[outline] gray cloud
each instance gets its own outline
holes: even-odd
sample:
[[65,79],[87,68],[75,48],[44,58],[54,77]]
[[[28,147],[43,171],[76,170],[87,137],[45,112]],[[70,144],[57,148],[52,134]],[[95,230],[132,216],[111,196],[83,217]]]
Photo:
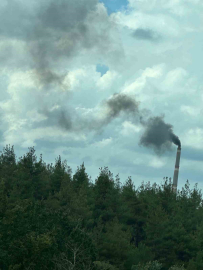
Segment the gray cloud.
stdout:
[[133,158],[126,159],[125,157],[119,156],[110,156],[108,161],[108,165],[114,167],[119,168],[119,172],[121,173],[134,174],[137,176],[148,177],[146,176],[153,175],[154,177],[161,178],[161,180],[163,176],[163,172],[160,170],[156,170],[152,167],[148,166],[146,171],[146,164],[135,164],[132,160]]
[[44,138],[45,139],[36,139],[35,141],[38,148],[43,148],[47,150],[45,151],[52,151],[52,149],[57,148],[64,147],[62,148],[67,149],[62,152],[66,155],[71,154],[69,153],[73,150],[71,149],[81,148],[85,148],[86,146],[85,142],[83,141],[74,141],[71,139],[67,139],[59,141],[51,141]]
[[82,158],[83,161],[85,165],[91,165],[93,160],[92,159],[90,156],[86,156]]
[[156,42],[161,40],[161,36],[159,34],[152,30],[148,29],[139,28],[135,30],[132,35],[134,38],[142,40],[146,40]]
[[190,160],[203,161],[203,153],[202,149],[195,149],[191,147],[185,146],[184,147],[184,148],[181,153],[182,158]]

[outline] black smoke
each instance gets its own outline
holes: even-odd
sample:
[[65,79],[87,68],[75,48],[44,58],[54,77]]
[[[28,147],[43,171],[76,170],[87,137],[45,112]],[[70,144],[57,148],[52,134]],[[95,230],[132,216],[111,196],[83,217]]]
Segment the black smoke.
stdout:
[[91,39],[89,34],[90,32],[89,26],[87,23],[87,16],[96,8],[97,0],[88,0],[74,1],[61,0],[57,1],[47,1],[45,5],[40,5],[38,9],[36,9],[33,21],[33,25],[30,29],[26,36],[28,49],[33,61],[33,67],[35,68],[38,81],[44,85],[48,85],[52,83],[63,85],[64,76],[63,76],[54,70],[54,66],[60,61],[64,61],[64,59],[70,59],[78,53],[83,48],[90,48],[96,45],[94,40]]
[[122,112],[125,116],[129,115],[132,117],[133,121],[142,125],[144,129],[144,132],[140,139],[139,144],[153,149],[158,154],[160,154],[167,150],[170,150],[172,143],[178,146],[181,146],[181,142],[177,135],[174,134],[172,125],[164,122],[164,116],[151,116],[151,112],[148,110],[140,110],[139,105],[140,103],[133,98],[125,94],[117,93],[103,103],[108,109],[105,118],[103,122],[97,122],[97,127],[101,127],[106,125],[110,123],[114,119],[120,116]]
[[164,122],[164,116],[151,116],[151,112],[148,110],[140,110],[139,106],[140,102],[136,101],[136,99],[132,97],[122,93],[117,93],[108,99],[102,102],[100,107],[104,112],[103,118],[97,118],[97,116],[88,117],[87,119],[82,118],[78,115],[75,115],[74,121],[70,113],[65,112],[57,111],[46,113],[47,117],[59,122],[58,125],[70,131],[80,132],[85,131],[93,131],[100,132],[109,124],[115,119],[122,115],[125,117],[130,116],[132,121],[139,124],[143,127],[144,131],[140,139],[139,144],[140,145],[151,148],[158,154],[160,154],[167,150],[171,150],[172,143],[178,146],[181,146],[181,143],[177,135],[174,134],[172,125]]
[[169,150],[173,142],[176,145],[181,146],[181,143],[177,135],[174,134],[172,125],[164,122],[163,116],[157,116],[155,117],[151,117],[147,120],[142,122],[143,125],[145,130],[140,140],[140,145],[147,147],[154,148],[155,152],[160,153],[164,151],[165,150]]
[[133,98],[124,94],[120,94],[116,93],[109,99],[105,102],[107,107],[109,109],[106,117],[110,121],[115,118],[119,116],[121,113],[121,112],[137,114],[139,111],[138,109],[139,103]]
[[[5,66],[7,65],[11,66],[11,62],[16,57],[18,61],[14,65],[24,69],[28,68],[34,70],[33,74],[35,75],[37,83],[46,87],[50,86],[50,84],[55,84],[59,86],[69,87],[63,82],[68,69],[67,60],[73,63],[74,57],[84,53],[92,49],[96,50],[102,53],[111,51],[113,44],[111,36],[111,30],[113,27],[109,19],[98,15],[97,11],[99,0],[57,0],[33,1],[25,5],[21,0],[13,0],[11,1],[6,1],[6,4],[1,6],[0,11],[0,15],[1,19],[4,23],[0,25],[0,33],[1,39],[16,41],[3,50],[3,53],[0,52],[0,58]],[[23,50],[23,56],[18,59],[18,55],[15,51],[15,43],[22,44]],[[62,64],[64,67],[62,71],[58,68]]]
[[[5,44],[0,54],[1,63],[4,67],[15,65],[15,68],[25,70],[32,70],[38,82],[45,87],[55,83],[54,88],[59,86],[67,89],[69,86],[65,80],[70,63],[74,61],[75,56],[89,52],[96,51],[103,55],[107,53],[116,53],[117,59],[121,59],[120,50],[117,49],[118,42],[114,48],[114,38],[111,38],[111,31],[114,27],[110,20],[97,12],[99,0],[58,0],[32,1],[28,5],[19,0],[5,1],[7,3],[0,8],[0,16],[3,23],[0,26],[0,35],[2,40],[6,40]],[[65,104],[57,109],[43,108],[43,104],[49,104],[49,96],[44,95],[39,100],[40,108],[38,112],[47,118],[39,123],[43,126],[57,126],[69,131],[78,132],[82,132],[85,130],[96,131],[100,130],[117,118],[123,115],[132,118],[143,126],[145,130],[140,142],[142,145],[156,149],[163,149],[169,147],[172,142],[180,146],[179,138],[173,133],[172,126],[164,122],[163,118],[157,117],[152,117],[147,120],[147,116],[139,109],[139,103],[133,98],[121,93],[114,95],[101,104],[101,111],[104,110],[103,117],[97,117],[97,115],[88,115],[88,117],[82,117],[72,108],[69,99],[66,105],[63,99],[63,95],[59,93],[55,95],[56,105]],[[137,29],[134,33],[134,38],[156,41],[159,39],[159,35],[151,30],[147,29]],[[21,48],[18,60],[18,46]],[[8,42],[13,39],[13,43]],[[64,68],[59,69],[59,65]]]

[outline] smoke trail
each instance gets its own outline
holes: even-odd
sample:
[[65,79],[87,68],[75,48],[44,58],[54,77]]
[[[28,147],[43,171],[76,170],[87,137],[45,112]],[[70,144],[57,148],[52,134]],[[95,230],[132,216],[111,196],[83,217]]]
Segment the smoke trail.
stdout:
[[[85,131],[95,131],[98,133],[102,132],[102,129],[112,122],[115,119],[122,115],[126,116],[127,115],[131,115],[132,118],[139,114],[139,108],[138,110],[139,103],[133,98],[124,94],[116,93],[113,96],[106,100],[105,100],[96,108],[87,115],[83,116],[83,117],[76,112],[67,114],[66,119],[72,122],[72,125],[67,125],[68,129],[74,131],[78,132]],[[63,122],[60,116],[60,122]],[[70,120],[70,116],[71,118],[73,120]]]
[[147,115],[151,114],[149,111],[145,110],[140,111],[139,106],[139,102],[133,98],[121,93],[119,94],[115,94],[108,100],[105,103],[109,109],[108,114],[107,112],[105,120],[102,124],[106,125],[111,122],[114,118],[118,117],[122,113],[129,114],[133,115],[134,121],[140,123],[144,128],[144,132],[140,139],[139,144],[144,146],[154,148],[155,152],[159,154],[166,150],[170,150],[172,142],[176,145],[181,146],[181,143],[178,137],[174,134],[173,130],[173,126],[164,122],[163,116],[151,117],[147,118]]
[[[0,25],[0,31],[1,39],[11,40],[15,41],[0,56],[5,65],[11,65],[11,54],[14,50],[13,56],[17,58],[17,63],[12,59],[12,64],[24,69],[28,68],[35,71],[34,74],[38,82],[44,86],[52,84],[63,85],[67,88],[67,85],[64,85],[64,76],[61,76],[61,71],[66,74],[69,67],[69,63],[73,65],[73,58],[92,49],[105,54],[114,51],[116,58],[120,59],[120,48],[118,48],[118,44],[114,45],[114,39],[111,34],[114,33],[114,25],[106,14],[105,18],[105,10],[99,0],[62,0],[30,1],[26,6],[22,0],[15,0],[13,1],[4,1],[7,2],[0,7],[0,16],[4,24]],[[16,42],[21,49],[19,59],[18,55],[14,54],[16,49]]]
[[53,66],[60,60],[69,59],[77,54],[80,48],[90,48],[95,45],[94,41],[90,41],[89,32],[89,28],[87,24],[87,16],[96,8],[97,0],[90,0],[72,1],[60,0],[56,2],[51,0],[45,4],[41,4],[35,12],[33,26],[27,34],[27,41],[28,49],[32,57],[38,81],[44,84],[57,83],[55,84],[63,85],[64,76],[61,76],[53,70]]
[[110,99],[106,101],[106,104],[108,108],[107,118],[110,121],[119,116],[121,112],[138,114],[137,113],[139,112],[138,108],[139,104],[135,99],[124,94],[120,94],[116,93]]
[[[104,114],[102,118],[100,118],[91,113],[87,118],[83,118],[78,115],[74,114],[57,111],[50,112],[48,116],[51,118],[58,119],[58,125],[70,131],[81,132],[85,130],[100,132],[101,130],[122,114],[126,116],[126,115],[130,115],[134,122],[141,124],[144,128],[144,132],[140,139],[139,144],[149,148],[153,148],[156,153],[159,154],[171,148],[172,142],[176,145],[181,146],[179,138],[174,134],[172,125],[164,122],[164,117],[162,116],[149,117],[151,111],[145,110],[139,110],[139,102],[132,97],[122,93],[115,93],[113,96],[106,100],[101,103],[101,109],[103,110]],[[75,115],[74,122],[73,120],[71,115]]]
[[149,117],[150,111],[145,109],[140,111],[139,106],[139,102],[132,97],[122,93],[116,93],[111,97],[101,103],[100,108],[102,112],[102,117],[100,117],[91,110],[89,114],[87,114],[83,117],[75,111],[66,110],[62,108],[58,108],[54,110],[50,111],[44,109],[39,112],[44,115],[48,118],[40,123],[43,126],[58,125],[63,129],[67,130],[71,132],[75,132],[92,131],[100,133],[102,129],[112,122],[115,119],[122,115],[126,115],[130,116],[133,121],[142,125],[144,129],[144,132],[140,139],[139,145],[151,148],[158,154],[160,154],[167,150],[171,148],[172,143],[181,147],[181,143],[177,135],[174,134],[172,125],[164,122],[164,117],[162,116]]

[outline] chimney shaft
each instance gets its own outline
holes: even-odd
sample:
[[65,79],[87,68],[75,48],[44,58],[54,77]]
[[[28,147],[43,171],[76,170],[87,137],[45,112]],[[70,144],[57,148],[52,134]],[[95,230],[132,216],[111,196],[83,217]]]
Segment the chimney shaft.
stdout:
[[177,151],[176,160],[174,173],[173,182],[173,191],[175,194],[177,190],[178,178],[179,170],[180,158],[181,152],[181,148],[182,147],[178,146]]

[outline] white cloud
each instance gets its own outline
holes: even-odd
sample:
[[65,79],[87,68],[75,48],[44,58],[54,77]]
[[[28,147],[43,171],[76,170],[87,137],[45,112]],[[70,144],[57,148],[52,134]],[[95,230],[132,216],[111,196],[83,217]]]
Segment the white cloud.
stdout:
[[169,1],[161,0],[128,0],[129,2],[130,7],[145,11],[146,12],[152,11],[153,12],[160,11],[164,11],[181,17],[183,16],[187,16],[191,13],[192,13],[191,7],[196,10],[196,9],[201,8],[203,7],[202,2],[199,0],[167,0]]
[[134,125],[135,124],[131,124],[133,123],[129,121],[124,121],[126,122],[123,122],[121,131],[120,132],[123,136],[127,137],[130,136],[134,136],[135,133],[139,133],[142,129],[142,127]]
[[199,149],[203,149],[203,129],[198,127],[196,128],[187,130],[185,133],[183,138],[182,141],[184,145],[189,146],[193,148]]
[[94,147],[103,148],[110,145],[112,142],[113,141],[112,138],[106,138],[108,139],[104,139],[100,141],[93,144]]
[[39,128],[33,129],[28,130],[28,129],[23,127],[24,123],[22,119],[21,124],[23,125],[17,125],[12,128],[13,129],[7,130],[4,134],[4,140],[5,141],[0,144],[6,145],[7,144],[19,144],[21,147],[26,148],[31,142],[31,145],[36,145],[35,141],[37,140],[44,139],[55,142],[60,141],[62,142],[71,140],[74,141],[85,141],[87,137],[83,134],[76,134],[65,132],[61,130],[56,127]]
[[194,117],[198,117],[196,116],[199,115],[201,113],[202,109],[197,107],[191,106],[181,105],[180,110],[187,115]]
[[164,65],[162,64],[150,68],[148,66],[145,70],[141,71],[140,70],[141,74],[137,79],[136,77],[135,81],[129,84],[126,82],[123,90],[122,91],[123,93],[130,94],[140,94],[142,95],[144,88],[152,77],[152,79],[157,79],[161,77],[163,73]]
[[152,158],[149,162],[149,166],[154,168],[158,168],[157,169],[165,166],[166,164],[166,162],[162,159],[160,159],[156,157],[152,157]]
[[183,82],[187,76],[187,71],[182,68],[177,68],[168,72],[164,81],[163,82],[164,86],[168,87],[172,87],[178,85],[178,84]]
[[165,14],[159,13],[151,14],[141,10],[133,9],[131,13],[126,14],[119,12],[117,14],[111,15],[114,16],[114,20],[124,27],[126,27],[131,30],[135,30],[140,28],[143,29],[149,29],[157,31],[160,34],[171,37],[178,37],[178,34],[181,34],[181,29],[177,21],[173,18]]
[[109,89],[117,78],[118,77],[118,73],[114,71],[107,71],[103,76],[99,78],[96,85],[97,85],[98,89],[102,90]]
[[68,73],[65,79],[70,85],[70,89],[72,90],[79,86],[80,80],[86,77],[86,72],[85,70],[80,68],[80,69],[73,70]]

